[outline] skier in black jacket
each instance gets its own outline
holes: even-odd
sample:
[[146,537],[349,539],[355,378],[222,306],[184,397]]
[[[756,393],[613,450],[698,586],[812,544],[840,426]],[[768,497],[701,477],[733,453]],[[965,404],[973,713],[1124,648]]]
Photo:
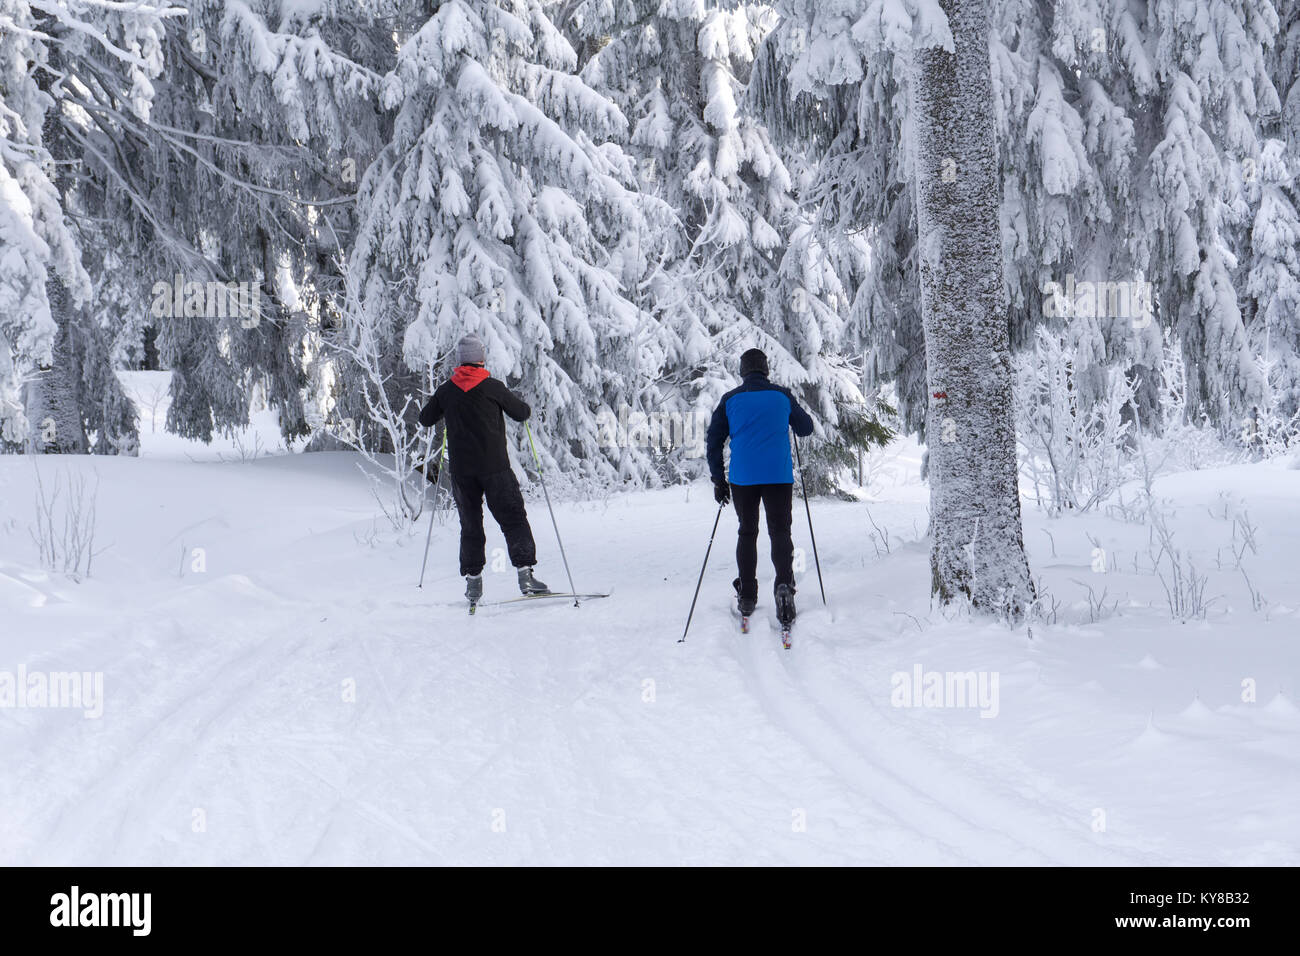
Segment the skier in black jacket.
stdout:
[[520,422],[530,417],[530,406],[498,380],[491,377],[484,366],[486,358],[483,342],[475,335],[468,334],[457,343],[457,366],[451,378],[438,387],[419,415],[419,424],[429,428],[445,417],[452,487],[461,525],[459,560],[461,574],[467,578],[466,598],[475,606],[483,592],[482,571],[486,562],[482,507],[484,502],[503,531],[512,565],[517,569],[519,588],[524,595],[548,593],[548,587],[533,576],[536,549],[520,487],[508,460],[503,413]]

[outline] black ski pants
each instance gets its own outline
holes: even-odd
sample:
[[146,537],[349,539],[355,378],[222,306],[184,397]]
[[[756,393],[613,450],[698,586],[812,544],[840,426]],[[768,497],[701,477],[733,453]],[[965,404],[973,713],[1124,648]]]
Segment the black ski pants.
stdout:
[[509,468],[489,475],[452,475],[452,486],[461,526],[459,559],[462,576],[481,574],[486,562],[483,505],[485,498],[489,510],[504,534],[511,563],[516,568],[535,566],[536,560],[535,542],[528,522],[524,500],[516,476]]
[[771,547],[771,558],[775,571],[775,586],[784,583],[794,586],[793,568],[792,515],[792,483],[781,484],[731,485],[731,495],[739,520],[738,540],[736,554],[742,594],[749,598],[757,598],[757,546],[760,504],[764,510]]

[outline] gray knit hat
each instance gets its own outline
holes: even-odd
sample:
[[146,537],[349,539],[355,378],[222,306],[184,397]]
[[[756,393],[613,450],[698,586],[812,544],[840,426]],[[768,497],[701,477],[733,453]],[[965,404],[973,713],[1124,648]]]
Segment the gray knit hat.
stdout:
[[470,333],[461,338],[457,346],[457,365],[483,365],[486,361],[486,355],[484,345],[477,335]]

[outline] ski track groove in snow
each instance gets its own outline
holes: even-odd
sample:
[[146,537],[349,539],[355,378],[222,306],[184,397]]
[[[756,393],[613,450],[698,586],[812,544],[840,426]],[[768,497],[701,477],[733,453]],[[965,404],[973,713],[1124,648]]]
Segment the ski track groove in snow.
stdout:
[[[770,627],[768,636],[774,643],[773,647],[760,646],[752,626],[750,633],[739,635],[744,645],[737,652],[749,677],[754,692],[775,724],[793,736],[810,755],[821,762],[835,775],[849,784],[861,798],[887,816],[900,828],[916,835],[922,844],[939,851],[940,859],[926,862],[974,863],[981,857],[971,850],[971,841],[964,832],[956,834],[938,814],[918,813],[916,801],[931,802],[927,795],[907,791],[899,782],[888,779],[888,771],[867,761],[845,737],[821,716],[808,694],[791,679],[789,673],[771,660],[774,654],[794,654],[794,646],[787,652],[780,644],[779,629]],[[990,838],[976,834],[978,841],[989,849]],[[802,627],[794,640],[806,640]]]
[[[287,755],[286,759],[293,763],[303,772],[328,787],[337,796],[335,807],[346,806],[363,819],[376,824],[400,837],[404,841],[414,844],[434,858],[433,862],[444,864],[448,861],[441,851],[409,823],[397,819],[373,803],[348,792],[344,787],[325,777],[317,770],[293,755]],[[331,825],[338,815],[337,809],[329,815],[328,822],[304,863],[311,865],[328,846],[326,839]]]
[[[869,693],[859,686],[847,695],[866,706],[851,708],[852,719],[838,702],[845,698],[845,683],[832,677],[836,668],[814,669],[813,664],[824,661],[815,632],[809,628],[807,611],[796,626],[791,650],[781,647],[779,622],[767,614],[769,641],[754,641],[753,627],[748,635],[736,633],[744,643],[745,664],[767,712],[779,715],[780,721],[817,757],[842,778],[852,781],[862,795],[918,835],[929,835],[946,851],[965,863],[1009,856],[1013,864],[1135,865],[1144,862],[1123,851],[1104,848],[1070,835],[1066,819],[1048,817],[1023,800],[997,793],[951,759],[926,746],[923,759],[910,756],[919,740],[899,741],[899,724],[886,721]],[[893,740],[888,752],[870,742],[876,739]],[[943,793],[957,794],[962,803],[941,798]]]
[[169,799],[180,794],[181,784],[176,781],[197,763],[199,749],[218,727],[224,726],[247,700],[249,690],[265,678],[266,667],[294,659],[307,642],[306,638],[293,642],[264,639],[242,646],[241,653],[220,663],[215,674],[201,667],[200,676],[179,690],[162,710],[136,715],[146,728],[126,749],[107,756],[97,778],[82,786],[76,803],[62,810],[49,831],[36,842],[43,862],[73,860],[84,851],[86,836],[109,834],[109,851],[102,856],[128,863],[147,837],[144,815],[122,811],[146,795],[153,806],[169,806]]
[[[1070,822],[1060,817],[1048,818],[1028,802],[997,793],[951,757],[926,745],[923,759],[915,756],[914,744],[924,746],[917,738],[902,741],[899,725],[885,720],[876,701],[861,688],[848,695],[863,705],[847,711],[839,701],[846,699],[844,680],[833,677],[833,667],[818,671],[819,691],[816,695],[804,689],[810,684],[805,675],[812,669],[809,661],[819,660],[818,642],[809,640],[806,654],[787,663],[793,681],[800,685],[804,699],[868,762],[917,795],[920,804],[955,820],[956,825],[976,834],[997,834],[1016,844],[1030,857],[1015,862],[1029,864],[1120,865],[1140,862],[1070,835]],[[887,754],[872,741],[893,739],[893,745]],[[956,799],[940,800],[943,793],[955,794]],[[934,829],[942,829],[942,820],[936,819]]]

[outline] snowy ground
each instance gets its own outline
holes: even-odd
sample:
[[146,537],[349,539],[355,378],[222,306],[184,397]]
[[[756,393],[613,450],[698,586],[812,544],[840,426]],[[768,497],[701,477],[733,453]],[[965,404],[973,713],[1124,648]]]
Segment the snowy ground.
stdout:
[[[705,486],[561,505],[557,513],[579,589],[615,592],[577,609],[559,602],[464,612],[455,562],[455,521],[437,526],[425,589],[415,588],[425,536],[388,533],[350,454],[248,456],[251,439],[202,450],[150,429],[146,411],[141,459],[48,459],[38,463],[47,486],[59,473],[98,476],[98,548],[92,577],[79,583],[41,570],[32,538],[34,462],[0,457],[0,674],[103,673],[102,717],[87,719],[81,709],[0,707],[0,863],[135,864],[551,863],[1300,864],[1300,629],[1294,555],[1300,552],[1300,473],[1276,462],[1167,476],[1157,490],[1176,504],[1175,536],[1209,572],[1207,621],[1172,622],[1159,580],[1147,571],[1147,529],[1103,514],[1049,521],[1027,508],[1026,535],[1033,567],[1059,602],[1055,622],[1011,629],[929,609],[924,503],[915,446],[894,448],[877,462],[869,515],[890,534],[889,553],[872,541],[866,503],[813,502],[829,607],[821,607],[810,554],[800,581],[801,614],[794,650],[784,651],[766,618],[747,636],[738,635],[728,612],[735,516],[725,513],[689,641],[677,644],[715,509]],[[981,707],[897,707],[895,677],[922,672],[974,672],[998,683]],[[1245,509],[1259,531],[1245,571],[1268,603],[1256,611],[1231,551],[1233,514]],[[543,558],[537,573],[555,587],[565,580],[542,501],[530,505]],[[487,599],[511,596],[513,574],[487,574]],[[1108,594],[1100,616],[1090,612],[1087,587]],[[762,613],[770,613],[770,570],[764,570]],[[795,544],[808,546],[801,513]]]

